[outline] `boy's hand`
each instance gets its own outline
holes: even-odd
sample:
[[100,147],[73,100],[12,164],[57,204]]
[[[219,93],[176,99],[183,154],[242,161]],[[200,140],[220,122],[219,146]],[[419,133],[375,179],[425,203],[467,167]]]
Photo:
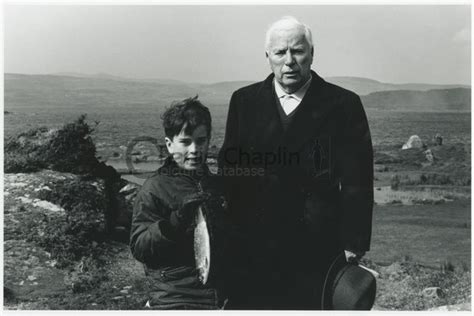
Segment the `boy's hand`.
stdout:
[[182,206],[177,210],[172,213],[170,218],[171,224],[177,228],[180,227],[185,227],[190,225],[194,219],[198,206],[207,200],[211,196],[207,193],[203,192],[199,192],[197,193],[191,194],[187,196],[183,199]]

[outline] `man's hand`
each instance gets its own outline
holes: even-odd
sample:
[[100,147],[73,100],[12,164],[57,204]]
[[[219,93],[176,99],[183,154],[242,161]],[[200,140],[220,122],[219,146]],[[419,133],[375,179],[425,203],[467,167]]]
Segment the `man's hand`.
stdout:
[[345,252],[346,261],[350,263],[358,263],[360,260],[365,254],[365,252],[355,252],[347,250],[343,251]]
[[208,199],[210,195],[207,193],[202,192],[198,192],[187,196],[184,198],[182,204],[180,208],[172,213],[170,218],[171,224],[175,227],[185,227],[190,225],[194,219],[198,206],[200,205]]

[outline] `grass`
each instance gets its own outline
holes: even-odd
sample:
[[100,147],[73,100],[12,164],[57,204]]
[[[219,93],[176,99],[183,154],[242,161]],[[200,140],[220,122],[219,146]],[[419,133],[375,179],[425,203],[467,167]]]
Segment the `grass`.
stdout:
[[[378,290],[376,300],[377,307],[392,310],[426,310],[438,306],[459,304],[469,302],[471,297],[470,290],[471,271],[467,270],[436,270],[428,269],[408,259],[400,261],[387,268],[379,268],[382,272],[380,279],[378,281]],[[429,287],[439,287],[441,290],[440,295],[436,297],[424,297],[423,290]]]
[[438,205],[376,205],[374,209],[372,244],[368,257],[376,262],[387,263],[400,259],[400,253],[412,257],[414,261],[437,267],[441,266],[446,259],[457,265],[470,265],[471,255],[471,232],[469,223],[471,222],[470,207],[470,200],[465,199]]

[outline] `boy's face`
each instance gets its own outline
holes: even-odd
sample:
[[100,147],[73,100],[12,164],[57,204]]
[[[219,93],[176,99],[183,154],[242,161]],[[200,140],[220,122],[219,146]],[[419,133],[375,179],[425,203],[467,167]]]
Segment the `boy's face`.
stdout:
[[179,167],[186,170],[193,170],[200,169],[206,161],[209,143],[208,131],[204,125],[200,125],[193,131],[191,135],[185,133],[185,129],[186,125],[184,125],[179,135],[176,135],[171,139],[167,137],[165,139],[166,145],[169,152]]

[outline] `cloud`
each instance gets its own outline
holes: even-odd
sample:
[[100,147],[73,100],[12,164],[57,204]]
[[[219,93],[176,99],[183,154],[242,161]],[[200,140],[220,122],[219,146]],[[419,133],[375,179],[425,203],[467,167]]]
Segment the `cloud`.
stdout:
[[467,27],[459,31],[454,35],[453,40],[455,42],[462,42],[462,43],[466,42],[470,42],[471,38],[471,35],[470,28]]

